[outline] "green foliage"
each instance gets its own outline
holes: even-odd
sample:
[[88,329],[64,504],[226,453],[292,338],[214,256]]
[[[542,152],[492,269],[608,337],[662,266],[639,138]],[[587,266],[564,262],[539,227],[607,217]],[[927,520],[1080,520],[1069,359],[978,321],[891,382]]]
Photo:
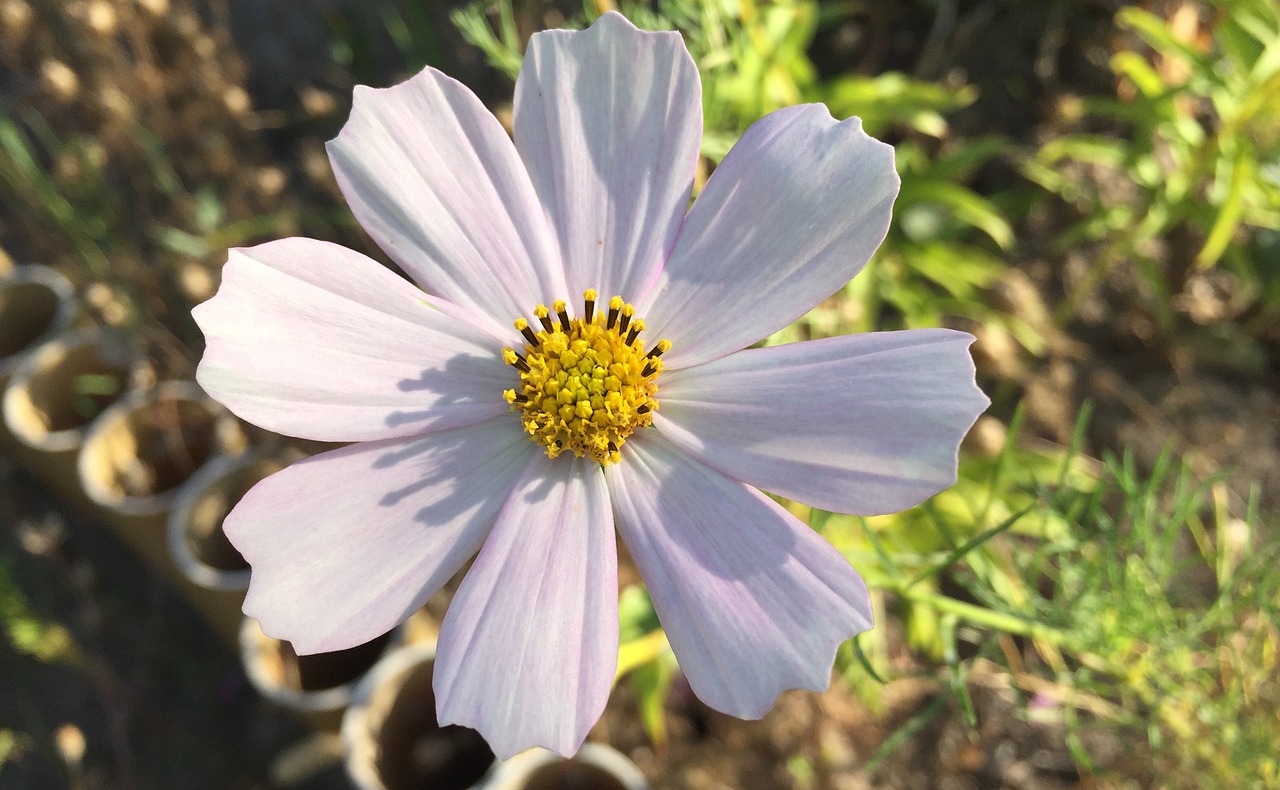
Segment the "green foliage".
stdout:
[[[0,562],[0,626],[11,648],[19,654],[25,655],[43,663],[78,665],[82,660],[81,652],[69,630],[59,623],[47,621],[33,611],[22,590],[13,579],[10,569]],[[0,766],[4,760],[0,754]]]
[[[1152,290],[1163,297],[1155,315],[1165,329],[1172,327],[1166,273],[1157,266],[1151,242],[1164,239],[1183,248],[1188,245],[1175,233],[1186,232],[1196,246],[1174,254],[1187,259],[1181,267],[1204,269],[1224,261],[1251,286],[1275,281],[1272,262],[1259,262],[1246,245],[1232,242],[1259,229],[1280,230],[1280,8],[1268,0],[1215,0],[1207,45],[1174,32],[1174,24],[1135,6],[1122,9],[1115,20],[1141,43],[1116,53],[1110,62],[1126,94],[1123,98],[1087,97],[1071,110],[1087,119],[1115,122],[1129,129],[1125,138],[1082,133],[1049,140],[1025,165],[1025,174],[1046,189],[1081,207],[1084,217],[1077,228],[1058,239],[1060,247],[1091,238],[1108,244],[1093,273],[1062,307],[1058,320],[1068,319],[1110,266],[1135,258]],[[1093,191],[1066,162],[1094,169],[1111,187]],[[1280,309],[1276,292],[1264,288],[1255,293],[1271,311]]]
[[[1278,780],[1280,740],[1273,721],[1280,697],[1280,537],[1263,529],[1255,496],[1234,514],[1224,485],[1199,481],[1167,450],[1145,474],[1138,470],[1132,454],[1105,455],[1100,463],[1081,457],[1077,449],[1087,411],[1077,430],[1077,446],[1062,452],[1030,452],[1012,440],[996,458],[965,461],[959,485],[929,503],[897,515],[864,520],[816,513],[812,522],[859,566],[868,582],[901,605],[910,646],[942,664],[960,710],[965,711],[967,663],[957,659],[961,623],[982,654],[1003,662],[1002,634],[1027,638],[1029,652],[1018,663],[1041,668],[1041,686],[1020,681],[1029,694],[1048,688],[1063,720],[1072,727],[1101,724],[1122,731],[1117,737],[1146,741],[1162,776],[1193,776],[1198,786],[1245,787]],[[865,681],[867,665],[882,673],[888,657],[872,655],[855,662],[847,649],[839,662],[854,687],[874,699],[875,687]],[[964,593],[943,593],[936,582],[943,575]],[[1076,757],[1089,769],[1091,755],[1081,746]]]
[[1231,515],[1224,486],[1196,482],[1187,468],[1166,451],[1147,474],[1138,473],[1132,454],[1105,457],[1099,485],[1086,492],[1071,486],[1044,488],[1041,493],[1049,507],[1080,525],[1070,536],[1019,558],[1022,577],[1048,582],[1052,595],[1036,595],[1031,604],[1044,622],[1068,632],[1081,656],[1097,656],[1067,671],[1073,689],[1117,701],[1129,715],[1117,715],[1118,722],[1145,731],[1156,757],[1167,764],[1167,773],[1214,777],[1225,787],[1252,786],[1277,779],[1275,709],[1280,705],[1277,616],[1280,612],[1280,540],[1260,530],[1256,493],[1243,514]]
[[[16,202],[34,208],[34,221],[65,238],[76,252],[78,261],[90,276],[102,276],[109,266],[105,249],[116,235],[115,214],[108,202],[101,199],[105,190],[92,141],[79,138],[62,141],[39,115],[28,113],[24,119],[35,132],[29,133],[11,117],[0,115],[0,182]],[[47,163],[62,156],[75,163],[78,176],[68,184],[56,181]],[[43,145],[35,140],[42,137]]]
[[664,703],[677,669],[674,658],[659,627],[658,619],[646,590],[641,585],[632,585],[622,590],[619,600],[620,644],[618,674],[627,676],[627,683],[636,700],[642,723],[652,743],[660,747],[667,743],[667,734]]

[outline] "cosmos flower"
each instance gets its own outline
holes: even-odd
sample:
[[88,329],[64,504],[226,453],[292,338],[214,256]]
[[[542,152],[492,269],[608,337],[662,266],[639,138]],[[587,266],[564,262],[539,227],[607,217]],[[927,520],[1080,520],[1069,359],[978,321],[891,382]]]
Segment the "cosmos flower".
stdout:
[[194,312],[208,342],[197,377],[208,392],[252,424],[293,437],[353,444],[299,462],[256,485],[226,519],[226,532],[254,569],[244,610],[304,654],[348,648],[391,630],[475,556],[441,624],[435,679],[439,720],[479,729],[501,758],[534,744],[572,754],[603,711],[614,679],[618,644],[616,528],[646,583],[665,632],[694,692],[711,707],[739,717],[761,717],[786,688],[825,689],[838,644],[873,625],[867,590],[845,557],[761,491],[840,513],[880,514],[911,506],[954,482],[957,445],[987,401],[976,387],[965,333],[936,329],[856,335],[764,348],[746,348],[794,321],[857,274],[885,236],[898,186],[891,148],[865,135],[857,118],[838,122],[820,104],[780,109],[751,126],[689,206],[702,126],[699,76],[678,34],[641,31],[613,12],[582,32],[551,31],[533,36],[515,91],[514,142],[467,88],[431,68],[390,89],[357,88],[350,120],[328,148],[335,174],[357,220],[414,283],[352,250],[298,237],[231,251],[219,292]]

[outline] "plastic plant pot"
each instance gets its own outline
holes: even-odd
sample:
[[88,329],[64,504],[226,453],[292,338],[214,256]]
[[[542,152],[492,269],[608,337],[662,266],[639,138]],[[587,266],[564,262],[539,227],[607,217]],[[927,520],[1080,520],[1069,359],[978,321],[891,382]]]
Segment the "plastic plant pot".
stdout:
[[603,744],[586,743],[573,758],[567,759],[545,749],[531,749],[521,753],[500,764],[489,781],[483,786],[485,790],[647,790],[648,785],[644,776],[633,762],[616,750]]
[[267,699],[319,730],[337,732],[341,726],[344,712],[354,699],[357,685],[373,669],[380,659],[402,642],[402,631],[398,629],[364,644],[345,650],[299,657],[288,642],[266,636],[255,619],[243,618],[239,634],[239,647],[242,665],[252,685]]
[[74,290],[69,281],[54,270],[43,266],[30,265],[18,267],[0,276],[0,386],[4,385],[12,374],[30,352],[69,327],[77,311]]
[[465,790],[484,787],[496,763],[493,753],[481,736],[472,729],[458,726],[440,727],[436,719],[436,706],[432,683],[436,643],[430,641],[408,645],[388,654],[360,684],[342,722],[342,734],[348,775],[358,790],[413,790],[430,787],[434,790]]
[[[184,596],[215,628],[219,621],[217,612],[204,611],[200,591],[184,578],[170,556],[166,534],[166,519],[182,487],[219,456],[244,453],[246,441],[238,421],[192,382],[168,382],[148,390],[133,391],[99,415],[90,426],[77,456],[77,472],[83,493],[95,515],[156,571],[176,584]],[[222,635],[233,642],[236,633],[223,630]]]
[[81,494],[77,473],[77,455],[94,418],[126,395],[149,372],[149,366],[139,350],[120,335],[96,328],[65,333],[41,345],[15,370],[3,392],[3,422],[13,439],[15,454],[63,497],[79,498]]

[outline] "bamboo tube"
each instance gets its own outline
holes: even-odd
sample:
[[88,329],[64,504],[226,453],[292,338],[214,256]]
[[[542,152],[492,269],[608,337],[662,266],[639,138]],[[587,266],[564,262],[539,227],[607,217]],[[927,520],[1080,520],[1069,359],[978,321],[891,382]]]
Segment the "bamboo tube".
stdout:
[[148,374],[149,367],[139,351],[119,336],[97,328],[62,334],[33,351],[13,374],[3,394],[3,422],[14,440],[14,454],[27,466],[35,471],[63,498],[83,503],[84,498],[77,475],[76,458],[92,419],[122,397]]
[[352,701],[357,684],[366,677],[381,657],[401,642],[402,634],[398,629],[362,645],[345,650],[299,657],[289,642],[265,636],[255,619],[245,617],[242,621],[239,637],[239,646],[242,664],[251,683],[268,700],[288,710],[317,729],[336,732],[341,725],[344,712]]
[[221,456],[206,464],[180,489],[168,518],[166,528],[170,556],[179,571],[203,601],[200,607],[210,618],[220,632],[238,634],[242,618],[241,608],[250,580],[249,566],[223,533],[223,519],[253,485],[302,455],[290,453],[280,456],[255,451],[238,456]]
[[434,640],[409,645],[388,654],[356,688],[355,698],[341,723],[348,775],[358,790],[405,790],[428,787],[438,790],[464,790],[482,787],[481,782],[491,774],[495,760],[492,752],[479,733],[461,726],[438,726],[432,680],[435,652]]
[[[216,629],[222,621],[217,611],[206,611],[198,589],[181,575],[169,554],[165,528],[167,517],[180,487],[220,454],[238,454],[245,450],[245,437],[236,419],[209,398],[192,382],[167,382],[149,390],[131,392],[100,415],[89,428],[77,456],[78,480],[93,511],[140,557],[172,582]],[[229,641],[235,642],[236,629],[219,631]]]
[[536,748],[525,751],[505,761],[498,766],[492,779],[483,786],[483,790],[648,790],[648,784],[637,766],[621,753],[603,744],[588,743],[570,760],[549,751]]
[[5,385],[14,371],[31,351],[69,326],[77,310],[74,291],[69,281],[54,270],[44,266],[29,265],[17,267],[0,276],[0,387]]

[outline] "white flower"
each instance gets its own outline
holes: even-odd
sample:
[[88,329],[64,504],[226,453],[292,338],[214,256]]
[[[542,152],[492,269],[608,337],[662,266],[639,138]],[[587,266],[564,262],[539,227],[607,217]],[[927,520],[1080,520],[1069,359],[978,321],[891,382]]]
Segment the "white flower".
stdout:
[[336,176],[358,220],[417,286],[357,253],[319,240],[289,239],[231,252],[219,293],[194,313],[209,342],[197,378],[210,393],[247,421],[290,436],[358,443],[302,461],[258,484],[226,520],[227,533],[254,568],[245,610],[305,654],[351,647],[395,627],[475,555],[441,628],[435,681],[440,721],[476,727],[502,758],[534,744],[573,753],[606,706],[618,648],[616,528],[630,550],[692,689],[710,706],[741,717],[761,717],[785,688],[825,689],[837,645],[873,624],[866,586],[837,551],[757,489],[837,512],[874,514],[908,507],[954,482],[957,444],[988,401],[975,387],[966,334],[945,330],[880,333],[742,350],[798,318],[857,274],[884,237],[898,186],[891,149],[816,105],[782,109],[753,124],[688,208],[702,125],[699,76],[677,33],[643,33],[612,12],[585,31],[534,35],[515,91],[515,144],[466,88],[431,68],[390,90],[357,89],[351,119],[329,149]]

